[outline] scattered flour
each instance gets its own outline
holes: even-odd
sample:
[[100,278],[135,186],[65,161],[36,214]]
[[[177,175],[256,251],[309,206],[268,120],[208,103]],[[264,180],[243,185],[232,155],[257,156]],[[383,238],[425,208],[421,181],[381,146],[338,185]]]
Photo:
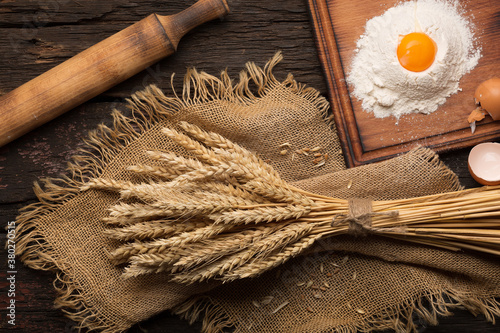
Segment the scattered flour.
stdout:
[[[476,66],[481,55],[481,50],[476,47],[473,34],[470,29],[471,23],[461,16],[457,2],[438,0],[418,0],[405,2],[388,10],[382,15],[371,19],[367,22],[364,33],[357,42],[357,48],[347,80],[354,87],[353,95],[361,101],[364,110],[373,112],[377,118],[392,116],[398,118],[402,115],[417,112],[428,114],[433,112],[446,101],[447,97],[459,91],[459,79]],[[402,67],[399,63],[396,52],[400,35],[405,35],[420,29],[437,43],[437,53],[434,63],[424,72],[411,72]]]

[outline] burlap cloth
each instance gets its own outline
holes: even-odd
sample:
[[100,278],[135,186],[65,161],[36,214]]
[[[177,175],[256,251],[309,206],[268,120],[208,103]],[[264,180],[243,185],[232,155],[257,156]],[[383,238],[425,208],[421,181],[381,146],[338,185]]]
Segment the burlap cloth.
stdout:
[[[416,330],[420,322],[437,323],[437,315],[447,315],[449,307],[461,305],[476,313],[482,313],[491,321],[500,314],[500,265],[496,258],[441,250],[376,236],[331,238],[320,241],[306,255],[298,257],[258,278],[220,285],[217,281],[186,286],[169,282],[169,275],[159,274],[126,279],[121,276],[123,269],[110,263],[107,254],[119,244],[102,234],[106,227],[101,219],[109,214],[107,209],[118,200],[117,194],[95,190],[80,192],[78,187],[90,177],[130,179],[126,166],[147,161],[145,150],[177,150],[159,130],[164,126],[173,126],[180,120],[186,120],[205,129],[217,132],[257,153],[275,167],[285,179],[306,190],[337,197],[368,197],[374,199],[393,199],[456,190],[460,188],[457,178],[431,150],[421,149],[382,163],[346,170],[336,132],[327,117],[328,103],[317,91],[297,83],[290,74],[282,83],[273,76],[272,69],[281,58],[278,54],[262,69],[250,63],[234,84],[225,72],[218,78],[191,70],[186,74],[182,96],[166,97],[158,88],[150,87],[132,97],[129,103],[134,115],[127,117],[115,111],[113,129],[103,126],[90,135],[87,151],[81,154],[70,167],[71,175],[62,179],[45,181],[45,187],[35,187],[40,202],[26,208],[18,218],[17,250],[25,264],[35,269],[53,270],[57,273],[56,286],[61,294],[54,303],[82,327],[110,332],[121,331],[160,312],[170,309],[192,320],[204,315],[204,330],[212,332],[234,325],[236,332],[318,332],[393,329],[400,331]],[[318,147],[330,155],[326,163],[318,168],[313,162],[314,157],[294,153],[297,149]]]

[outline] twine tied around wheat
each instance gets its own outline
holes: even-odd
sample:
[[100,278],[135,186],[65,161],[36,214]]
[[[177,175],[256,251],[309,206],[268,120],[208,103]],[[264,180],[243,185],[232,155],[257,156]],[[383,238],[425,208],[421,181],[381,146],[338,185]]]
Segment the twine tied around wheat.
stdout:
[[227,281],[256,276],[302,253],[320,238],[347,234],[364,235],[372,233],[457,251],[465,249],[500,255],[500,187],[489,187],[401,200],[383,201],[372,201],[362,198],[346,200],[311,193],[292,186],[282,179],[274,169],[255,154],[216,133],[205,131],[187,122],[179,122],[178,129],[164,128],[163,133],[186,151],[183,156],[167,151],[146,151],[150,163],[129,166],[128,170],[142,177],[143,181],[133,182],[102,178],[95,178],[88,181],[80,190],[112,191],[120,194],[120,201],[110,208],[110,212],[105,221],[111,228],[106,231],[107,235],[123,243],[110,253],[110,260],[117,265],[125,265],[124,277],[163,272],[170,274],[172,281],[188,284],[209,279]]
[[[378,216],[397,217],[399,214],[398,210],[386,212],[373,212],[372,204],[372,200],[360,198],[353,198],[348,200],[348,214],[339,214],[334,217],[330,227],[334,228],[343,224],[348,224],[349,226],[348,233],[355,236],[367,236],[370,232],[374,233],[382,231],[380,228],[374,228],[372,225],[372,216]],[[404,234],[404,227],[398,227],[394,228],[386,228],[386,231],[398,231]]]

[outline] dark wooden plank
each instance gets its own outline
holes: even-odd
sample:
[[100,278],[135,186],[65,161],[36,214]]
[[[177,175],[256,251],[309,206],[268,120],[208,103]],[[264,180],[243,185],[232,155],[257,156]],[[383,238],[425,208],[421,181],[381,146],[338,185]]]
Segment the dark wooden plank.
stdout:
[[[286,58],[276,69],[277,78],[283,78],[291,71],[299,81],[314,87],[327,95],[327,86],[318,60],[306,0],[271,1],[259,0],[247,1],[235,0],[230,3],[233,12],[222,21],[211,22],[191,32],[182,40],[177,53],[102,95],[52,121],[23,137],[0,149],[0,244],[4,244],[6,235],[3,227],[15,219],[19,209],[36,200],[32,190],[32,183],[42,177],[56,177],[65,170],[66,163],[82,144],[81,139],[100,122],[111,124],[110,112],[116,107],[124,110],[123,98],[153,82],[168,91],[171,73],[177,73],[175,83],[179,88],[182,75],[187,67],[194,66],[215,75],[226,68],[234,77],[247,61],[254,61],[261,65],[280,49]],[[0,0],[0,94],[5,93],[104,38],[154,12],[166,15],[176,12],[192,4],[194,0],[164,1],[138,1],[127,3],[122,1],[72,0],[32,1]],[[53,308],[55,292],[52,286],[53,273],[30,270],[18,263],[16,277],[20,291],[17,326],[8,330],[23,332],[76,332],[73,322],[63,316],[62,312]],[[493,326],[480,317],[475,318],[467,312],[458,312],[454,318],[441,320],[442,324],[435,328],[425,328],[421,332],[496,332]],[[192,326],[168,313],[164,313],[133,327],[130,332],[200,332],[200,322]],[[459,176],[463,184],[469,187],[478,186],[468,174],[465,162],[468,151],[465,149],[442,155],[444,160]],[[5,328],[3,304],[8,300],[4,294],[6,263],[2,258],[0,262],[0,300],[2,315],[1,330]],[[4,258],[3,246],[0,255]]]
[[[232,13],[222,20],[210,22],[194,30],[182,39],[177,54],[168,58],[132,80],[112,91],[112,96],[129,96],[131,85],[155,82],[163,87],[168,87],[171,73],[183,74],[186,67],[195,66],[201,70],[217,73],[226,68],[232,72],[239,71],[247,61],[255,61],[264,62],[278,50],[282,50],[286,57],[293,57],[294,61],[286,68],[291,71],[305,83],[323,80],[315,55],[315,48],[306,12],[306,6],[301,1],[287,2],[268,2],[258,1],[250,5],[236,0],[231,7]],[[85,20],[71,19],[71,15],[63,12],[63,18],[59,18],[59,12],[46,10],[47,21],[36,28],[31,28],[36,22],[31,21],[32,17],[19,14],[20,20],[29,28],[0,24],[0,49],[10,50],[0,54],[0,72],[8,76],[0,81],[0,92],[4,93],[51,68],[77,53],[113,34],[153,12],[165,15],[171,14],[189,6],[194,0],[174,1],[175,7],[162,1],[150,1],[140,5],[141,10],[131,12],[130,8],[114,6],[111,13],[100,17],[105,10],[99,4],[93,12],[95,19]],[[7,20],[13,21],[11,13],[5,14],[0,11],[0,22]],[[77,11],[76,17],[85,16]],[[91,3],[102,3],[97,1],[87,1]],[[151,76],[151,70],[157,74]],[[66,20],[71,24],[63,24]]]
[[46,177],[58,177],[66,171],[67,164],[71,159],[84,145],[83,139],[87,137],[87,133],[101,123],[112,125],[110,114],[114,107],[120,107],[125,110],[122,103],[90,103],[80,107],[29,133],[13,143],[0,148],[0,154],[2,161],[0,181],[0,204],[13,204],[28,201],[34,199],[32,188],[34,182],[38,179]]

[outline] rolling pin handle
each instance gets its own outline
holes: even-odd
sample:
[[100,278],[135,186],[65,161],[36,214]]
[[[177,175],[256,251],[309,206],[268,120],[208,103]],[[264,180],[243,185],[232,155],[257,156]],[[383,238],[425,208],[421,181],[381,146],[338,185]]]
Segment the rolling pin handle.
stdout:
[[158,18],[165,30],[175,50],[176,50],[180,40],[185,34],[201,24],[205,23],[212,20],[223,17],[228,14],[230,10],[226,0],[200,0],[190,7],[176,14],[168,16],[162,16],[158,15]]

